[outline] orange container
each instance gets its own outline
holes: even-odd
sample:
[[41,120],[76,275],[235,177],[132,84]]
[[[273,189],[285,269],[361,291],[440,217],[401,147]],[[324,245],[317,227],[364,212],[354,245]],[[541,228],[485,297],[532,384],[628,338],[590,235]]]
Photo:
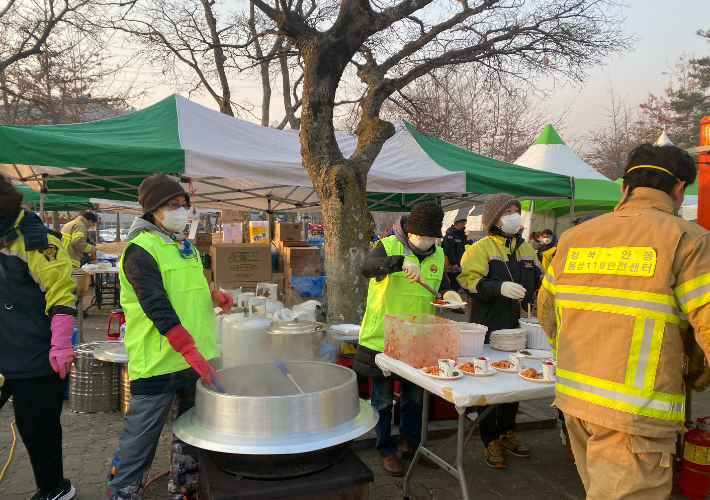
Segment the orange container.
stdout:
[[458,361],[460,328],[458,322],[426,314],[393,314],[384,316],[384,353],[415,368],[438,365],[438,359],[451,359]]

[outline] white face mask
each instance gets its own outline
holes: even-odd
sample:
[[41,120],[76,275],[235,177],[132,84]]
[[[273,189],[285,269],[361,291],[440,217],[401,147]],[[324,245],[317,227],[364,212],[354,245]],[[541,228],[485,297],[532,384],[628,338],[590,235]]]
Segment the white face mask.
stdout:
[[504,216],[500,219],[503,223],[501,231],[507,234],[517,234],[520,229],[521,221],[521,213],[515,213],[508,215]]
[[180,232],[185,228],[188,217],[188,213],[186,209],[181,207],[176,210],[160,211],[164,214],[164,218],[162,222],[163,226],[168,230],[176,233]]
[[436,238],[432,237],[423,236],[417,235],[412,234],[409,238],[409,242],[415,247],[419,250],[425,251],[432,247],[436,243]]
[[543,237],[542,242],[545,244],[550,244],[552,242],[552,238],[548,237],[544,238]]

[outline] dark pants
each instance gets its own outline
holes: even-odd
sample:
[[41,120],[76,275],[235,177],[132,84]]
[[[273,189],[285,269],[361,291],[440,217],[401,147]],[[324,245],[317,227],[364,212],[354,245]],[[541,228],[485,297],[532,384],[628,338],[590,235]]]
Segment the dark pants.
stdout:
[[[479,425],[481,438],[484,443],[488,443],[499,438],[501,435],[505,435],[509,431],[515,431],[515,424],[519,403],[512,403],[500,404],[485,417],[481,420]],[[479,405],[475,410],[480,414],[488,407]]]
[[[398,448],[397,440],[391,434],[391,426],[394,391],[394,380],[372,378],[372,385],[371,404],[379,413],[379,420],[376,426],[376,449],[382,455],[387,455],[396,452]],[[399,434],[417,449],[421,440],[422,416],[422,406],[423,388],[403,379],[401,385]]]
[[59,485],[64,478],[62,456],[62,429],[60,419],[63,395],[66,380],[62,380],[58,374],[22,379],[6,380],[0,391],[0,409],[12,397],[17,429],[28,453],[36,482],[40,495],[44,495]]

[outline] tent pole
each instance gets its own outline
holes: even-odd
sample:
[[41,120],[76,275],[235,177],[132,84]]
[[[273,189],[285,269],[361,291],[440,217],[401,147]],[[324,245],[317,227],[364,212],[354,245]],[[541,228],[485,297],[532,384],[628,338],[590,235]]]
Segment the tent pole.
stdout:
[[115,242],[119,242],[121,241],[120,236],[120,211],[116,211],[116,231]]
[[59,217],[59,211],[55,210],[52,213],[52,218],[53,218],[52,222],[53,230],[57,232],[61,231],[60,230]]
[[574,225],[575,216],[574,207],[574,198],[570,198],[570,227],[573,227]]
[[44,192],[40,192],[40,208],[39,206],[40,215],[44,223],[46,223],[46,220],[44,212]]
[[268,234],[268,244],[271,245],[272,241],[272,232],[274,224],[274,220],[271,208],[271,198],[267,199],[268,207],[267,215],[268,227],[267,236]]

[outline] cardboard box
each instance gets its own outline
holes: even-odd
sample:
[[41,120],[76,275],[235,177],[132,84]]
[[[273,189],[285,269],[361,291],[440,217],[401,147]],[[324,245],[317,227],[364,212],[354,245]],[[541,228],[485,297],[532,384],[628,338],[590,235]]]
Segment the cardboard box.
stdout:
[[223,243],[243,243],[242,222],[229,222],[227,223],[223,223]]
[[200,247],[210,247],[212,244],[212,239],[213,233],[196,233],[195,235],[194,242],[195,246]]
[[250,221],[249,226],[249,239],[250,243],[269,244],[269,223],[264,221]]
[[241,281],[258,282],[268,282],[271,278],[271,250],[269,245],[239,244],[222,244],[213,244],[210,251],[213,279],[216,284]]
[[286,259],[284,263],[285,267],[295,268],[320,267],[320,249],[315,246],[310,247],[287,247],[285,253]]
[[241,222],[241,211],[232,209],[225,209],[221,211],[221,216],[222,222]]
[[208,283],[212,282],[212,270],[210,269],[204,269],[203,272],[204,276]]
[[303,240],[303,229],[302,224],[298,223],[278,222],[275,225],[274,241],[299,241]]
[[272,273],[272,277],[271,282],[274,283],[278,284],[278,296],[282,296],[284,292],[285,278],[285,277],[284,273],[280,272],[275,272],[277,273]]
[[321,270],[320,265],[316,266],[310,266],[301,268],[297,268],[285,267],[284,270],[285,283],[290,285],[292,276],[300,277],[309,276],[321,276]]
[[212,236],[212,244],[219,244],[224,243],[224,240],[223,233],[219,232],[220,233],[213,233]]
[[255,293],[258,282],[251,282],[235,281],[237,282],[216,283],[214,282],[210,283],[210,290],[218,290],[221,288],[227,290],[235,290],[241,288],[243,292],[248,292]]

